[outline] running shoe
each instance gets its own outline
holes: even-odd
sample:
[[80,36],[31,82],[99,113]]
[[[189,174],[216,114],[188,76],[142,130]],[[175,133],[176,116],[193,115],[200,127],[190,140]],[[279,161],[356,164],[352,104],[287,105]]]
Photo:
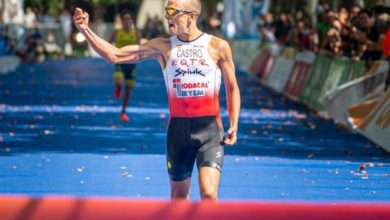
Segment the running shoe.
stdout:
[[129,120],[128,116],[124,113],[121,113],[120,118],[121,121],[124,122],[128,122]]

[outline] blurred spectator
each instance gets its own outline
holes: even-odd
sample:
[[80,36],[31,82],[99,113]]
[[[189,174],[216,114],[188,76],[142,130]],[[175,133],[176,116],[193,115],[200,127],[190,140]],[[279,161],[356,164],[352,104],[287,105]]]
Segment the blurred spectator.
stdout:
[[27,29],[32,29],[32,28],[36,27],[37,23],[37,20],[36,16],[31,7],[26,7],[24,17],[24,21],[23,23]]
[[157,15],[152,18],[148,15],[147,20],[143,29],[143,33],[142,34],[145,38],[150,39],[162,36],[164,33],[164,27],[163,22]]
[[[382,45],[383,53],[388,61],[390,61],[390,15],[387,13],[383,13],[378,16],[378,27],[381,33],[385,33],[385,34]],[[385,89],[386,92],[390,87],[390,69],[389,67],[388,71]]]
[[[61,57],[62,51],[61,47],[57,44],[56,40],[56,36],[54,32],[53,31],[49,31],[47,35],[47,40],[43,42],[44,47],[44,51],[46,56],[50,58],[54,58],[57,59]],[[40,61],[43,61],[41,58]],[[43,58],[45,58],[44,56]]]
[[361,8],[359,5],[356,5],[352,6],[350,13],[350,18],[353,19],[353,18],[358,16],[360,14]]
[[11,36],[9,32],[9,27],[8,25],[4,25],[2,29],[1,40],[4,50],[3,52],[8,55],[13,54],[15,53],[17,46],[17,39]]
[[270,13],[268,13],[261,16],[258,22],[258,29],[264,41],[272,43],[274,43],[276,42],[275,29],[273,25],[274,23],[273,19],[273,15]]
[[386,34],[384,39],[383,42],[382,46],[384,55],[388,58],[390,57],[390,32],[389,15],[387,14],[383,15],[380,16],[386,17],[387,23],[385,27],[386,27]]
[[319,38],[320,41],[323,41],[323,38],[327,36],[330,29],[333,26],[334,12],[328,9],[329,10],[325,10],[322,14],[321,13],[318,17],[317,31]]
[[349,18],[349,14],[348,10],[344,7],[341,7],[338,13],[338,18],[342,25],[344,25],[348,22]]
[[360,43],[362,47],[361,49],[363,53],[360,59],[367,60],[367,67],[370,67],[373,62],[381,59],[382,55],[382,50],[381,46],[383,41],[384,35],[379,30],[377,26],[377,22],[376,18],[371,17],[371,12],[367,10],[363,10],[358,16],[356,25],[352,30],[351,36]]
[[221,15],[218,13],[212,13],[214,14],[203,16],[202,15],[199,19],[199,26],[202,31],[218,36],[221,35],[220,28],[221,24],[220,17]]
[[71,43],[72,25],[72,18],[68,10],[68,9],[64,8],[59,18],[59,22],[60,20],[61,25],[65,40],[64,54],[67,56],[68,56],[72,55],[73,51]]
[[281,13],[278,20],[274,22],[275,36],[277,38],[278,42],[283,44],[285,43],[285,39],[288,34],[290,31],[293,25],[293,20],[291,16],[286,12],[282,12],[284,13]]
[[342,49],[341,51],[342,41],[341,33],[342,29],[342,23],[337,19],[333,18],[332,25],[329,29],[325,36],[323,36],[320,47],[320,52],[327,55],[342,55]]
[[56,23],[56,20],[54,16],[52,16],[50,12],[48,12],[44,14],[42,18],[43,19],[42,22],[46,25],[50,26]]
[[20,57],[23,62],[34,62],[41,61],[42,56],[45,52],[44,50],[43,39],[41,34],[38,29],[39,28],[32,28],[34,29],[29,29],[23,45],[21,49],[16,50],[16,55]]

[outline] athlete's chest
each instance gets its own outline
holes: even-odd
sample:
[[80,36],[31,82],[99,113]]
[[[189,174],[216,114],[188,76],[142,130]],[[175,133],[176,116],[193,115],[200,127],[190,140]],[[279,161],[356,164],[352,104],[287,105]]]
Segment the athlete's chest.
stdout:
[[177,76],[205,76],[217,68],[216,64],[209,51],[209,45],[200,43],[178,43],[171,46],[169,57],[167,64],[167,68]]

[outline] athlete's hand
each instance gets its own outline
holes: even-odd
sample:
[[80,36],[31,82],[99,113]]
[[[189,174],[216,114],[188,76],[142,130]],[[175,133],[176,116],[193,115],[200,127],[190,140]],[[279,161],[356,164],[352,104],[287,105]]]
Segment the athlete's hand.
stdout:
[[228,145],[232,145],[236,144],[237,138],[237,127],[230,127],[228,131],[226,136],[224,137],[223,144]]
[[89,18],[89,16],[87,12],[83,12],[83,10],[77,7],[75,10],[73,18],[74,23],[77,28],[80,32],[82,32],[86,29],[88,28]]

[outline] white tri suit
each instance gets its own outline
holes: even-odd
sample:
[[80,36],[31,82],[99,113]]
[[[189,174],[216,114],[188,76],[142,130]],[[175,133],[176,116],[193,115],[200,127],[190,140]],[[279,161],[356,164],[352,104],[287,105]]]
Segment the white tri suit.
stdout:
[[174,181],[181,181],[191,177],[192,172],[195,160],[196,159],[198,169],[203,166],[216,168],[221,172],[224,153],[222,144],[223,132],[219,106],[219,91],[221,83],[221,71],[209,54],[208,50],[211,37],[213,36],[204,33],[193,41],[188,42],[179,40],[177,36],[170,37],[171,45],[171,52],[167,62],[166,67],[163,71],[169,101],[170,119],[167,137],[167,166],[170,179]]

